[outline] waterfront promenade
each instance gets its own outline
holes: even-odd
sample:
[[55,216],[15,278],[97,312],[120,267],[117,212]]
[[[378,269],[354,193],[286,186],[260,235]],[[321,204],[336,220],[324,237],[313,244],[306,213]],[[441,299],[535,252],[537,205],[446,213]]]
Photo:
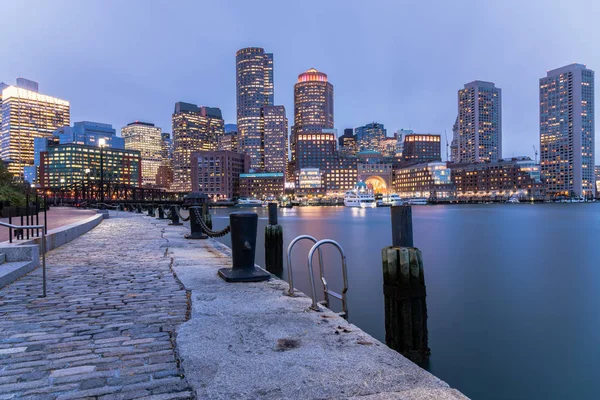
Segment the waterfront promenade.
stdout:
[[333,398],[398,399],[465,399],[461,394],[349,323],[326,310],[319,312],[308,311],[309,299],[304,296],[292,298],[282,295],[287,284],[275,279],[268,282],[247,284],[227,284],[216,275],[217,269],[231,264],[230,251],[214,240],[190,241],[183,239],[186,228],[169,226],[166,221],[127,212],[111,212],[110,218],[85,235],[49,253],[48,262],[48,298],[38,298],[42,272],[38,270],[0,290],[0,399],[25,398],[71,399],[80,398],[121,399],[147,398],[156,400],[186,398],[213,399],[314,399]]

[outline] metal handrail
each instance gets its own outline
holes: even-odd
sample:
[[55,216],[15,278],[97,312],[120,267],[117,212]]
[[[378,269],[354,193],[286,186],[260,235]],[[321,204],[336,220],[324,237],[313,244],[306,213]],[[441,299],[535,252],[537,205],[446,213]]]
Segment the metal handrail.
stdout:
[[[300,235],[291,241],[288,247],[287,252],[288,281],[289,287],[287,295],[294,297],[293,276],[291,254],[294,245],[298,242],[305,239],[309,240],[316,244],[318,242],[317,239],[309,235]],[[310,275],[311,287],[313,291],[313,298],[315,297],[314,290],[314,279],[312,273]],[[321,250],[319,248],[319,261],[321,270],[323,262]],[[319,308],[314,304],[310,307],[314,309],[313,307]]]
[[329,289],[328,285],[323,273],[323,264],[320,259],[320,275],[324,290],[325,306],[329,307],[329,294],[342,301],[342,312],[340,315],[347,319],[348,317],[347,302],[346,293],[348,289],[347,269],[346,256],[342,247],[336,241],[329,239],[325,239],[316,243],[309,252],[308,259],[308,266],[311,279],[312,291],[313,295],[311,309],[318,309],[314,285],[312,260],[314,255],[314,252],[318,250],[320,253],[320,247],[325,244],[331,244],[339,250],[342,261],[342,270],[344,286],[341,295]]
[[43,293],[42,297],[46,297],[46,260],[45,256],[46,252],[46,242],[45,225],[17,225],[11,224],[1,221],[0,222],[0,226],[2,226],[13,229],[42,229],[42,263],[43,285]]

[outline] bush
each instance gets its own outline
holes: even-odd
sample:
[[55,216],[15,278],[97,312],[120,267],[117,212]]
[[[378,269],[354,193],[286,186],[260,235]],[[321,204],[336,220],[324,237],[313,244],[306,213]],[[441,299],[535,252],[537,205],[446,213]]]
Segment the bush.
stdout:
[[20,191],[11,186],[4,184],[0,184],[0,201],[8,201],[11,206],[26,206],[26,198],[24,194]]

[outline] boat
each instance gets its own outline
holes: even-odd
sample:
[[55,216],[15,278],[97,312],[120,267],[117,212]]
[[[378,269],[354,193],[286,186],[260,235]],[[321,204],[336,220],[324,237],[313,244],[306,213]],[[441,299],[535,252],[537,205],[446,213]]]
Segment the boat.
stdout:
[[383,195],[380,199],[377,200],[377,207],[382,207],[397,206],[404,205],[405,203],[398,194],[391,194],[387,195]]
[[426,205],[428,204],[428,200],[424,198],[412,198],[407,200],[403,203],[406,205]]
[[520,203],[519,198],[518,200],[518,196],[514,195],[510,197],[507,201],[507,203],[516,204],[516,203]]
[[378,205],[372,192],[370,192],[364,182],[359,182],[354,189],[346,192],[344,196],[344,205],[347,207],[374,208]]
[[249,198],[239,198],[236,204],[235,203],[235,207],[261,207],[263,206],[263,202],[261,200]]

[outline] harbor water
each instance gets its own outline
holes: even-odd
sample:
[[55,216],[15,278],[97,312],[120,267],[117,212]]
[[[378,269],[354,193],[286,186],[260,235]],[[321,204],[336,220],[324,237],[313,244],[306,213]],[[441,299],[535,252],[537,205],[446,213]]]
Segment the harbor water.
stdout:
[[[427,369],[473,399],[497,400],[514,399],[594,399],[600,392],[600,381],[596,379],[600,366],[600,245],[600,204],[502,204],[413,206],[414,243],[423,253],[427,291],[429,341],[431,356]],[[294,236],[309,234],[319,239],[330,238],[339,242],[347,254],[349,283],[348,300],[349,320],[378,339],[385,342],[381,249],[391,244],[390,210],[385,208],[365,209],[338,207],[297,207],[279,210],[279,223],[283,226],[285,249]],[[266,208],[240,209],[212,209],[214,229],[220,229],[228,224],[228,214],[233,211],[256,211],[259,215],[257,263],[264,266],[264,227],[267,223]],[[311,244],[302,241],[295,248],[293,255],[294,284],[300,290],[309,294],[307,255]],[[337,291],[342,286],[339,255],[334,248],[325,249],[325,272],[331,288]],[[229,234],[219,240],[230,246]]]

